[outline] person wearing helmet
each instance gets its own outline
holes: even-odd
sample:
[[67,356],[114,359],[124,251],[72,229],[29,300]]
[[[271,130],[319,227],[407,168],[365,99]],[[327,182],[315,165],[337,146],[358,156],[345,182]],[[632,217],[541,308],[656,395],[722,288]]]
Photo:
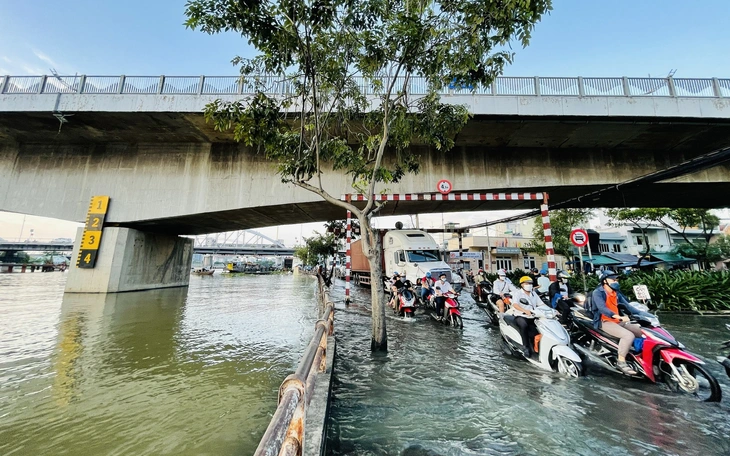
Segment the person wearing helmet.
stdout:
[[420,283],[421,287],[421,294],[422,304],[428,302],[429,296],[434,293],[433,285],[434,287],[434,280],[432,279],[431,272],[427,271],[422,279]]
[[549,278],[547,277],[548,271],[544,269],[539,271],[536,281],[538,286],[538,293],[544,293],[549,292],[549,288],[551,283]]
[[513,296],[512,307],[509,312],[515,316],[515,323],[519,326],[523,344],[523,353],[525,357],[529,357],[534,354],[533,343],[534,336],[539,333],[535,325],[533,312],[542,302],[539,296],[533,288],[533,279],[528,276],[522,276],[519,282],[520,287]]
[[506,272],[503,268],[498,271],[498,277],[493,284],[492,291],[493,294],[490,297],[491,301],[497,306],[500,314],[505,313],[505,304],[503,299],[506,294],[512,294],[517,291],[513,284],[506,276]]
[[441,273],[439,277],[439,281],[436,282],[436,289],[434,297],[434,301],[436,306],[436,311],[438,319],[441,319],[443,316],[443,311],[446,299],[446,293],[452,293],[456,294],[451,285],[446,279],[447,279],[446,273]]
[[612,336],[619,338],[617,367],[626,375],[636,375],[636,371],[631,368],[626,362],[626,356],[636,337],[642,337],[641,327],[636,324],[629,323],[629,316],[621,315],[618,307],[619,303],[625,306],[628,312],[633,313],[640,312],[630,305],[620,291],[620,286],[618,281],[619,275],[612,271],[605,271],[599,278],[599,284],[592,294],[592,302],[597,310],[594,314],[593,320],[594,328],[599,329]]
[[558,280],[549,285],[549,297],[551,306],[559,310],[561,324],[567,325],[572,307],[572,304],[569,299],[574,293],[572,288],[568,281],[569,275],[566,271],[559,271],[557,276]]
[[482,282],[488,281],[486,274],[483,268],[479,268],[478,272],[477,273],[474,277],[476,285],[480,284]]

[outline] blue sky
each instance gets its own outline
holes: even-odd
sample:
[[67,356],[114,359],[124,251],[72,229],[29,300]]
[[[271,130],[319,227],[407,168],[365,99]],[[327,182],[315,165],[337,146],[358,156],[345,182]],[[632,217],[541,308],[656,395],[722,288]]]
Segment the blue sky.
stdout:
[[[230,63],[235,55],[251,55],[251,50],[239,36],[232,34],[211,36],[184,28],[185,0],[0,0],[0,75],[49,74],[52,67],[61,74],[114,75],[233,75],[237,73]],[[730,77],[730,0],[553,0],[554,9],[535,29],[531,44],[527,49],[516,48],[516,61],[504,74],[512,76],[666,76],[671,69],[677,70],[676,77]],[[74,237],[76,224],[33,217],[23,222],[23,215],[0,213],[0,236],[8,239],[27,238],[31,227],[36,238]],[[280,229],[278,235],[291,244],[295,238],[309,235],[312,229],[321,229],[321,223]],[[499,217],[496,213],[472,213],[463,215],[447,214],[444,220],[469,224]],[[435,227],[442,223],[440,214],[421,217],[422,224]],[[273,237],[277,229],[268,228],[261,231]],[[382,227],[394,221],[382,221]]]
[[[229,61],[237,54],[244,55],[252,51],[236,34],[211,36],[183,27],[185,0],[134,0],[114,1],[92,0],[0,0],[0,74],[45,74],[52,67],[62,74],[131,75],[220,75],[237,74]],[[677,70],[676,77],[729,77],[730,60],[727,56],[730,43],[730,0],[554,0],[554,11],[536,26],[531,46],[526,49],[517,48],[516,62],[504,74],[515,76],[665,76],[672,68]]]

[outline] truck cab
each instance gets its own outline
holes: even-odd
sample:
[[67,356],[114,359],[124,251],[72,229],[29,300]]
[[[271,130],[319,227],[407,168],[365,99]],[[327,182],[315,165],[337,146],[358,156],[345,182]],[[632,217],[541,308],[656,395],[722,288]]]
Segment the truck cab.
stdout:
[[451,268],[442,260],[439,247],[431,235],[423,231],[417,230],[392,230],[385,233],[382,243],[383,247],[384,273],[390,278],[396,270],[401,274],[406,273],[409,280],[415,284],[416,279],[423,277],[426,272],[431,272],[432,277],[437,278],[440,274],[445,273],[448,281],[452,280]]

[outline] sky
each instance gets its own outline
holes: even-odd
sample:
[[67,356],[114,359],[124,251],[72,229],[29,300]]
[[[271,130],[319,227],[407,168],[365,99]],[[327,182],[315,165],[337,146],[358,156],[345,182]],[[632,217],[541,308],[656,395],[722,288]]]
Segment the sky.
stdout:
[[[235,55],[252,56],[253,51],[240,36],[232,33],[211,36],[184,28],[185,0],[129,0],[114,2],[95,0],[0,0],[0,74],[19,75],[50,74],[52,68],[61,75],[85,74],[90,75],[235,75],[238,71],[229,63]],[[505,76],[664,76],[675,70],[675,77],[730,77],[730,28],[727,23],[730,12],[730,0],[553,0],[553,11],[535,26],[530,47],[514,47],[515,62],[505,70]],[[77,224],[27,216],[0,212],[0,237],[11,240],[28,239],[32,228],[35,239],[74,238]],[[271,237],[277,236],[290,245],[323,226],[319,223],[257,230]],[[503,217],[505,213],[444,214],[444,221],[466,225]],[[421,226],[440,227],[441,213],[421,217]],[[389,218],[377,222],[380,227],[390,226],[394,221]]]

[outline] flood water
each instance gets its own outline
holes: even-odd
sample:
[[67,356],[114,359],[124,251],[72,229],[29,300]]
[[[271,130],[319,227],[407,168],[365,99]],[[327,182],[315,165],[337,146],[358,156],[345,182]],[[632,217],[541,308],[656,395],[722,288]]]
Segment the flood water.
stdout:
[[423,316],[411,322],[392,317],[388,319],[389,353],[375,356],[362,348],[370,344],[369,290],[356,290],[355,304],[336,313],[337,334],[336,379],[329,440],[331,454],[338,455],[618,455],[730,455],[730,383],[715,358],[721,341],[730,339],[730,333],[723,326],[730,318],[664,316],[661,323],[692,351],[706,357],[710,371],[719,379],[725,395],[724,403],[700,403],[658,385],[623,378],[591,366],[585,379],[567,379],[501,353],[499,329],[490,326],[484,313],[469,297],[462,297],[464,330],[443,326]]
[[[108,295],[63,295],[63,273],[0,274],[0,454],[181,455],[252,455],[275,409],[278,386],[293,371],[312,334],[317,316],[314,279],[300,276],[193,276],[189,288]],[[730,319],[707,317],[662,317],[663,324],[692,351],[707,358],[709,368],[721,382],[726,399],[720,404],[699,403],[654,384],[636,382],[590,368],[588,377],[576,380],[539,370],[500,352],[498,331],[487,324],[485,315],[467,297],[463,297],[464,330],[443,327],[422,316],[411,322],[388,318],[389,353],[371,354],[369,290],[355,290],[355,304],[343,305],[343,282],[337,281],[331,295],[336,302],[337,349],[328,452],[334,455],[514,455],[518,454],[613,455],[730,455],[730,383],[714,360],[720,341],[730,338],[722,323]]]
[[87,455],[248,455],[254,452],[276,406],[278,386],[294,369],[313,333],[317,314],[312,277],[276,276],[192,276],[189,288],[107,295],[63,294],[65,273],[0,274],[0,455],[82,454]]

